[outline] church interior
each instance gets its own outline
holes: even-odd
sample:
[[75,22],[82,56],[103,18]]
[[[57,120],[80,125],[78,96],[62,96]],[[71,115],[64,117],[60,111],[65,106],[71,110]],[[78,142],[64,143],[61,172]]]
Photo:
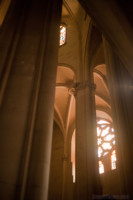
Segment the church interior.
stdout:
[[37,1],[33,0],[0,0],[0,200],[81,200],[114,199],[133,200],[133,191],[132,187],[133,173],[133,66],[133,25],[132,2],[121,0],[39,0]]

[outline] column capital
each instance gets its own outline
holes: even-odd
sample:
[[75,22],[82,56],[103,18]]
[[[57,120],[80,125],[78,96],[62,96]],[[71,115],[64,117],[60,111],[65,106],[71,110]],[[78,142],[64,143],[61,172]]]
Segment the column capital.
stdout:
[[75,96],[76,92],[76,88],[74,83],[74,86],[68,89],[69,94]]
[[91,83],[88,81],[83,81],[85,82],[80,82],[74,83],[72,87],[68,89],[69,94],[74,96],[75,97],[78,91],[80,91],[86,88],[87,86],[91,91],[95,91],[96,87],[96,84],[92,83]]
[[91,83],[88,81],[85,81],[81,82],[77,82],[75,85],[75,87],[76,93],[81,90],[85,89],[87,86],[91,91],[92,89],[92,91],[96,89],[96,84],[92,83]]

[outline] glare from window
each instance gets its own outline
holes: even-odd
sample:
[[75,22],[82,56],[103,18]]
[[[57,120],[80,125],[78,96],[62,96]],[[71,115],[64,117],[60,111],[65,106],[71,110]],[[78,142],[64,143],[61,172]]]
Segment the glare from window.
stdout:
[[100,147],[98,147],[98,157],[102,157],[101,156],[103,152],[102,148]]
[[109,122],[104,120],[100,120],[96,123],[99,124],[101,124],[103,126],[105,124],[109,124]]
[[60,26],[60,35],[59,46],[61,46],[65,44],[66,42],[66,25],[62,24]]
[[116,152],[115,149],[112,153],[111,158],[111,168],[112,170],[116,169]]
[[110,143],[103,143],[102,146],[104,150],[110,150],[112,147]]
[[116,169],[116,158],[115,143],[115,137],[114,128],[113,128],[111,123],[105,120],[101,120],[97,121],[97,140],[98,150],[99,166],[99,173],[104,173],[104,157],[107,156],[108,156],[111,164],[111,170]]
[[99,172],[100,174],[104,173],[104,166],[102,162],[103,161],[99,161]]

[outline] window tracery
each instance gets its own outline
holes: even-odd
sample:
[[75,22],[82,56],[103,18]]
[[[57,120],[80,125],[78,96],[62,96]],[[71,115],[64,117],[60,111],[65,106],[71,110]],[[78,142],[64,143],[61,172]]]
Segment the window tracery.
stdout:
[[116,169],[116,158],[115,141],[115,137],[114,130],[111,123],[105,120],[100,120],[98,121],[97,122],[97,141],[98,149],[99,165],[99,173],[104,173],[106,162],[105,161],[105,157],[109,157],[110,159],[110,169],[112,170]]

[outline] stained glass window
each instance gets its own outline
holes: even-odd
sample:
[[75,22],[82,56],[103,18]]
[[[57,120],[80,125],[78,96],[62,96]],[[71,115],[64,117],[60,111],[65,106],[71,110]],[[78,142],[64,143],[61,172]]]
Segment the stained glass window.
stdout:
[[111,158],[111,167],[112,171],[114,169],[116,169],[116,153],[115,149],[112,153]]
[[102,162],[103,161],[99,161],[99,172],[100,174],[104,173],[104,166]]
[[65,44],[66,42],[66,25],[65,24],[61,24],[60,27],[60,35],[59,46],[61,46]]
[[99,165],[99,173],[104,173],[104,157],[107,156],[110,158],[110,169],[116,169],[116,159],[115,142],[115,137],[114,130],[110,122],[109,122],[105,120],[100,120],[98,121],[97,122],[97,141],[98,149]]

